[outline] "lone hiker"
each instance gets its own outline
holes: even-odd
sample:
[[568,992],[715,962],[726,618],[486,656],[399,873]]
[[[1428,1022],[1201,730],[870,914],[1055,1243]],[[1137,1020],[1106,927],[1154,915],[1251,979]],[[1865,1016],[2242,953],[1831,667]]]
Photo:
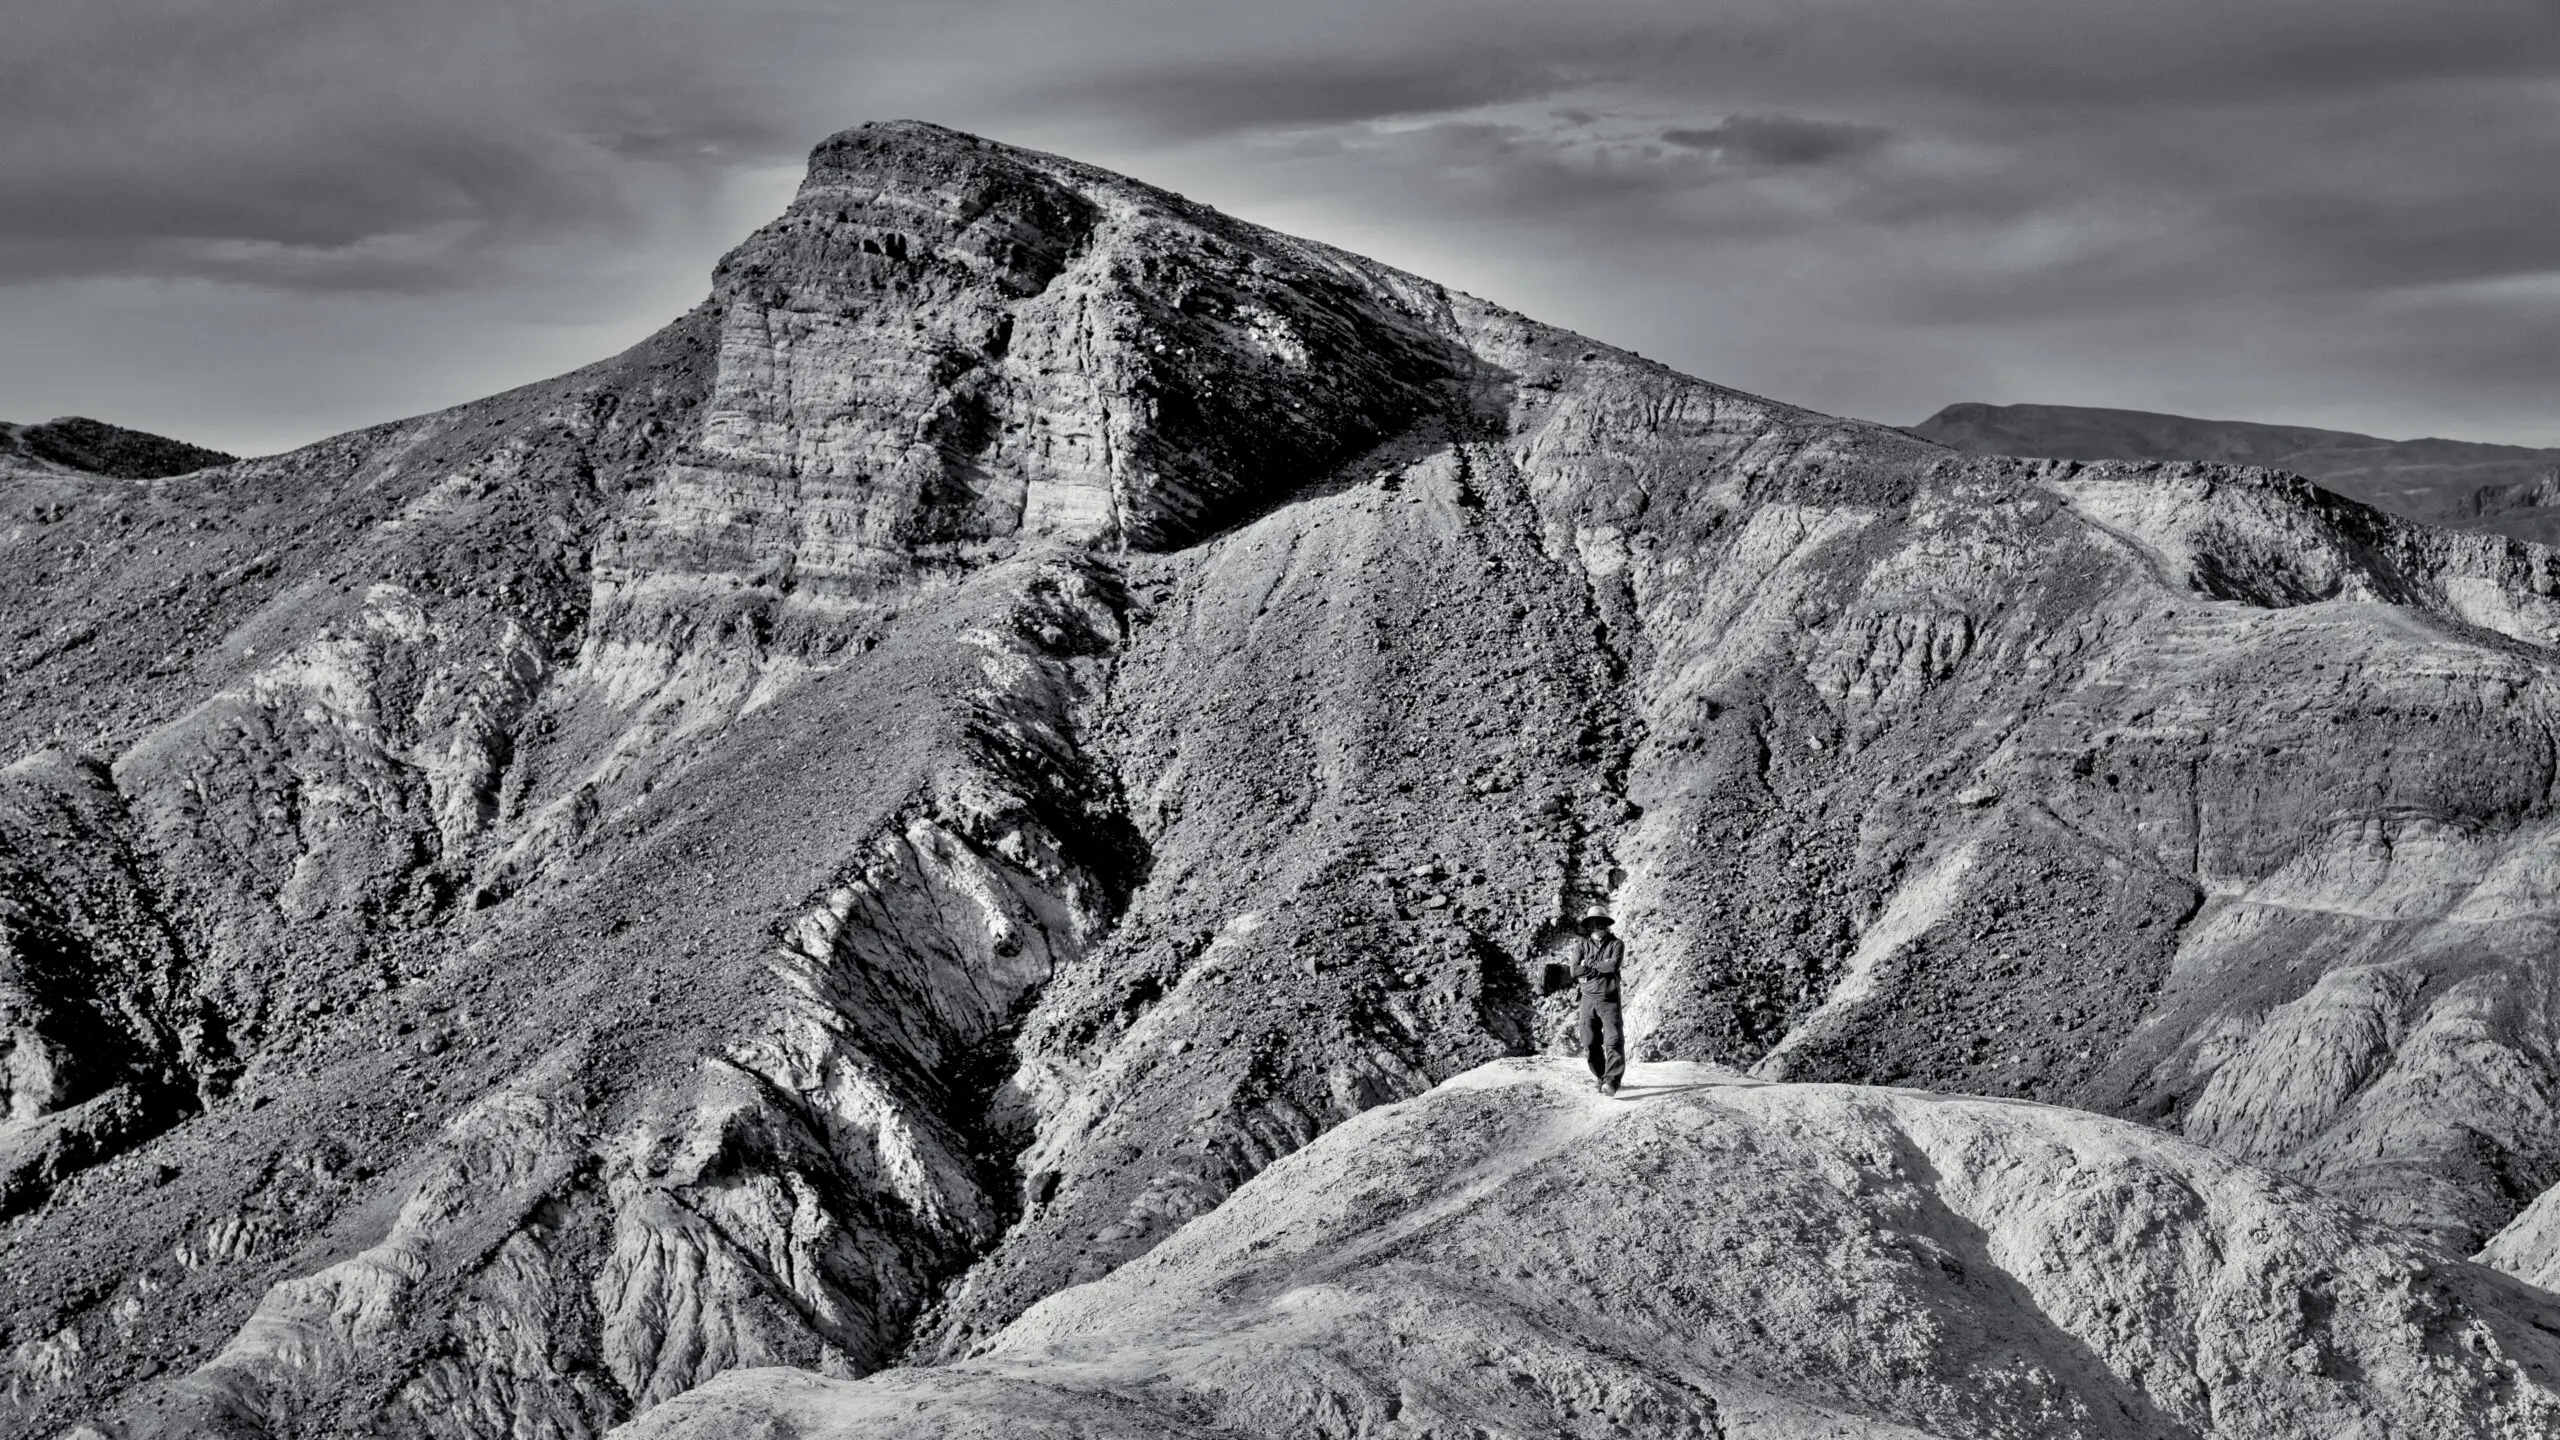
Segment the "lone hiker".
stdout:
[[1578,1036],[1601,1094],[1615,1096],[1627,1066],[1621,1008],[1622,941],[1611,932],[1612,919],[1603,912],[1587,916],[1570,950],[1579,998]]

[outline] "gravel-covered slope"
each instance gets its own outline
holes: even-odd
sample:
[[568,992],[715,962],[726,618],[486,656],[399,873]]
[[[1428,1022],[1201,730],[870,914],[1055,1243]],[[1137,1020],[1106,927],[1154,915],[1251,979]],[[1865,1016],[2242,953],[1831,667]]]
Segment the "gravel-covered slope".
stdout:
[[2539,1437],[2560,1427],[2560,1298],[2444,1254],[2269,1173],[2128,1123],[2025,1103],[1851,1087],[1753,1083],[1704,1066],[1638,1065],[1616,1101],[1589,1094],[1569,1061],[1502,1061],[1350,1122],[1271,1170],[1138,1262],[1042,1302],[968,1360],[845,1383],[770,1369],[729,1374],[618,1432],[628,1440],[704,1437],[1250,1437],[1711,1436],[1732,1440],[1828,1437],[2409,1437]]
[[[1354,468],[1345,485],[1140,569],[1155,594],[1103,702],[1131,811],[1167,883],[1141,889],[1127,929],[1049,991],[1020,1045],[1041,1128],[1023,1163],[1042,1201],[943,1306],[918,1354],[954,1355],[1057,1283],[1097,1273],[1224,1192],[1265,1153],[1359,1108],[1368,1037],[1410,1030],[1399,1013],[1512,1010],[1547,1045],[1564,1017],[1526,999],[1543,931],[1562,909],[1606,893],[1628,924],[1639,1051],[1761,1066],[1774,1075],[1943,1086],[2134,1114],[2288,1168],[2469,1251],[2556,1177],[2550,913],[2527,893],[2549,825],[2554,569],[2546,551],[2424,530],[2266,471],[1954,461],[1895,435],[1738,396],[1455,297],[1446,323],[1482,360],[1471,422]],[[2372,1024],[2324,1022],[2331,997],[2378,982],[2392,998]],[[1239,984],[1260,1020],[1228,1020]]]
[[[115,1433],[588,1433],[734,1364],[788,1361],[858,1372],[886,1360],[933,1289],[997,1236],[1020,1202],[1008,1041],[1048,976],[1109,928],[1149,863],[1085,723],[1131,605],[1112,551],[1178,541],[1258,511],[1450,400],[1462,356],[1411,309],[1428,287],[1107,176],[920,126],[886,126],[823,145],[793,210],[722,263],[710,303],[617,361],[473,406],[116,497],[25,484],[23,649],[0,698],[20,745],[66,747],[27,771],[27,865],[7,868],[0,1045],[14,1059],[0,1170],[16,1220],[0,1236],[0,1409],[14,1432],[88,1416]],[[88,873],[137,886],[143,905],[62,906],[49,889]],[[117,1051],[86,1055],[98,1012],[129,1017]]]

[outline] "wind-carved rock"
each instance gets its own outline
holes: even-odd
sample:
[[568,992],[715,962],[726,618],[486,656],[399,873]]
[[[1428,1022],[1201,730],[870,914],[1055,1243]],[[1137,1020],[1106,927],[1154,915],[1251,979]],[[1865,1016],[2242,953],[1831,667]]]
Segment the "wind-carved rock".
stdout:
[[581,1028],[502,1080],[421,1144],[388,1227],[350,1260],[273,1285],[237,1333],[204,1364],[104,1434],[259,1433],[278,1414],[326,1426],[460,1437],[526,1424],[585,1435],[738,1365],[789,1364],[854,1375],[887,1363],[934,1289],[997,1237],[1013,1198],[989,1149],[1002,1072],[992,1059],[1040,984],[1100,935],[1123,903],[1137,856],[1083,755],[1075,719],[1116,639],[1118,589],[1084,560],[1054,555],[1012,562],[960,591],[940,633],[884,651],[931,677],[897,698],[928,739],[914,793],[845,841],[845,861],[761,949],[740,952],[730,1003],[676,1049],[629,1075]]

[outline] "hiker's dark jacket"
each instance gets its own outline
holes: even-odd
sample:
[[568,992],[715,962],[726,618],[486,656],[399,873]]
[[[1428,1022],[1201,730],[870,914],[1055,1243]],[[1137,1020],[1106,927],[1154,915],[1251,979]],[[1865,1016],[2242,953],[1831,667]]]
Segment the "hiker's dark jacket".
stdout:
[[1574,973],[1579,993],[1583,998],[1614,1002],[1620,999],[1620,976],[1624,950],[1623,943],[1613,934],[1577,937],[1573,955]]
[[1620,995],[1623,943],[1612,934],[1578,936],[1573,948],[1573,966],[1579,994],[1576,1029],[1590,1069],[1606,1094],[1614,1095],[1627,1067]]

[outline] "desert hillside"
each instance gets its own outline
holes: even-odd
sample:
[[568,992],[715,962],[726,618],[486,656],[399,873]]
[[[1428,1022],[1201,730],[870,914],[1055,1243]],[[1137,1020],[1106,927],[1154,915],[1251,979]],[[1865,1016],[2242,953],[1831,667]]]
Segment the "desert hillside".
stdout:
[[[1715,1373],[1664,1370],[1576,1301],[1552,1373],[1694,1419],[1773,1365],[1767,1413],[1972,1435],[2158,1420],[2157,1434],[2313,1435],[2453,1404],[2493,1436],[2548,1424],[2544,1299],[2454,1259],[2475,1252],[2547,1282],[2560,1147],[2560,554],[2502,536],[2437,529],[2257,467],[1989,459],[1723,389],[1434,284],[1059,158],[902,122],[825,141],[789,209],[720,262],[706,302],[629,352],[551,381],[300,450],[102,489],[52,475],[0,479],[0,1181],[0,1434],[593,1437],[741,1368],[805,1371],[773,1393],[837,1397],[832,1380],[951,1360],[954,1415],[985,1402],[994,1361],[1155,1273],[1212,1284],[1238,1189],[1333,1131],[1320,1166],[1388,1167],[1468,1105],[1518,1112],[1465,1144],[1515,1144],[1587,1119],[1676,1175],[1719,1164],[1700,1137],[1820,1128],[1753,1183],[1863,1245],[1910,1222],[1961,1258],[2079,1209],[1992,1214],[2028,1181],[1961,1178],[1976,1133],[2090,1189],[2084,1213],[2169,1216],[2121,1243],[2137,1318],[2057,1312],[2021,1258],[1888,1275],[1771,1249],[1749,1273],[1821,1283],[1832,1344],[1859,1307],[1922,1296],[1952,1329],[1815,1365],[1695,1254],[1646,1252],[1705,1306],[1662,1334],[1721,1337]],[[1560,925],[1601,902],[1620,917],[1636,1054],[1762,1078],[1604,1120],[1517,1060],[1556,1048],[1569,1004],[1537,984]],[[2155,1374],[2212,1314],[2227,1226],[2302,1223],[2247,1284],[2314,1298],[2284,1333],[2235,1299],[2230,1373]],[[1523,1214],[1426,1165],[1393,1182],[1498,1248]],[[1639,1187],[1658,1230],[1717,1197]],[[1451,1371],[1449,1416],[1491,1416],[1477,1377]]]
[[2355,433],[2090,407],[1951,404],[1914,427],[1914,434],[1968,454],[2033,456],[2085,460],[2181,460],[2260,466],[2299,473],[2341,493],[2409,517],[2547,543],[2560,539],[2560,451],[2442,439],[2390,440]]

